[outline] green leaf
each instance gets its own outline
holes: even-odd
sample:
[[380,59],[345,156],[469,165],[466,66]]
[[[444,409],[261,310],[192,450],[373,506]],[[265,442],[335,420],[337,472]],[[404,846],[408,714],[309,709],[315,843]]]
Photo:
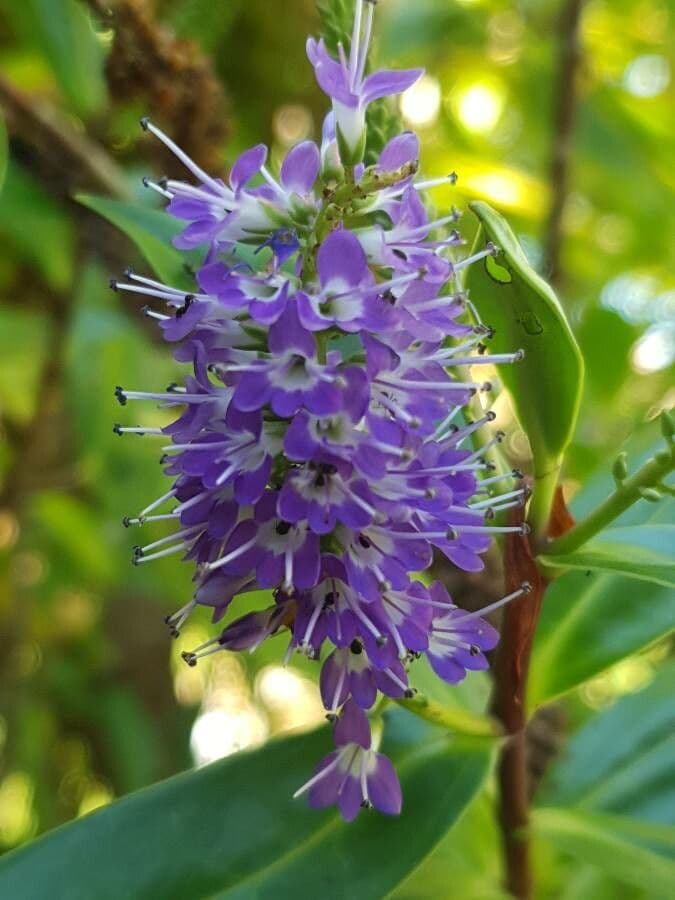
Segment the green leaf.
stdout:
[[675,707],[672,701],[672,687],[675,677],[675,662],[669,662],[660,669],[651,683],[641,691],[621,697],[613,706],[597,713],[573,736],[561,758],[549,770],[539,795],[543,805],[576,806],[591,810],[611,812],[671,823],[675,820],[675,783],[672,778],[672,763],[675,753]]
[[666,586],[675,587],[675,559],[672,552],[675,545],[675,525],[645,525],[641,526],[613,528],[599,534],[572,553],[552,556],[543,555],[538,558],[543,564],[554,567],[619,573],[629,577],[653,582]]
[[548,840],[557,848],[583,862],[592,864],[606,871],[617,879],[639,887],[647,886],[656,896],[671,897],[675,876],[675,862],[645,847],[645,843],[660,843],[665,849],[675,847],[675,833],[674,829],[634,821],[627,818],[573,810],[551,809],[537,809],[533,816],[533,827],[536,834]]
[[8,166],[0,204],[0,232],[16,250],[21,257],[37,266],[49,287],[63,292],[69,288],[73,273],[74,233],[72,223],[63,209],[49,196],[32,176],[14,161],[10,160]]
[[501,249],[498,259],[490,258],[469,268],[465,282],[472,299],[485,322],[496,330],[491,346],[496,353],[511,352],[521,348],[526,352],[522,362],[500,368],[500,376],[512,396],[515,411],[531,445],[535,478],[540,482],[533,498],[533,514],[541,520],[537,524],[544,527],[563,454],[573,435],[579,409],[584,373],[583,360],[562,308],[552,289],[532,268],[506,220],[486,203],[474,200],[469,206],[480,221],[475,247],[480,250],[489,239]]
[[[568,572],[548,586],[535,636],[529,676],[528,701],[534,706],[567,692],[603,671],[613,664],[669,634],[675,627],[675,612],[672,588],[623,576],[585,570]],[[673,523],[675,500],[665,499],[656,505],[642,501],[629,509],[618,520],[622,527]],[[596,477],[591,478],[571,504],[574,516],[583,515],[612,489],[612,478],[609,465],[604,465]],[[653,454],[660,444],[645,446],[647,434],[640,434],[627,448],[632,468]],[[656,429],[652,427],[648,432],[652,437]]]
[[8,145],[8,138],[3,116],[0,111],[0,191],[1,193],[6,174],[8,159],[8,154],[9,150]]
[[545,597],[535,639],[530,669],[528,699],[532,708],[569,691],[608,668],[613,664],[669,634],[675,627],[675,614],[671,589],[647,582],[616,576],[570,572],[550,585]]
[[275,742],[257,752],[244,754],[179,776],[142,791],[53,833],[0,860],[0,893],[18,900],[52,895],[77,900],[121,898],[177,900],[213,897],[263,900],[302,896],[337,900],[346,894],[364,900],[381,900],[425,858],[456,820],[486,779],[492,755],[482,742],[459,742],[437,734],[420,744],[404,740],[385,749],[396,761],[405,797],[403,816],[391,819],[375,813],[360,816],[357,822],[345,825],[334,810],[319,812],[308,809],[303,799],[292,801],[292,792],[308,778],[316,761],[331,748],[328,733],[324,731]]
[[65,98],[76,112],[83,115],[89,115],[99,111],[105,102],[106,94],[103,70],[104,56],[103,47],[92,27],[91,22],[82,4],[72,0],[21,0],[23,2],[6,4],[12,20],[28,45],[35,46],[50,66]]
[[180,222],[162,211],[104,197],[80,194],[75,198],[82,204],[105,218],[126,234],[133,242],[162,282],[187,290],[194,289],[194,280],[186,269],[186,264],[196,266],[201,263],[202,256],[198,251],[182,252],[171,247],[171,241],[183,228]]

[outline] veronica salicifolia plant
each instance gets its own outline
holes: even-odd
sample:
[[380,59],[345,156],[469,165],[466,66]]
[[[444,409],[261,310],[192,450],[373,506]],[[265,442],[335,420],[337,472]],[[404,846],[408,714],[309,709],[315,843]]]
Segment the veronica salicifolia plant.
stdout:
[[[337,745],[297,794],[307,792],[314,807],[336,803],[347,820],[370,804],[389,814],[401,811],[401,791],[392,765],[379,751],[366,714],[381,694],[394,699],[413,695],[415,658],[424,653],[438,676],[451,684],[488,665],[484,653],[494,647],[499,636],[480,614],[457,609],[443,585],[422,580],[436,548],[459,569],[476,572],[495,532],[525,531],[526,525],[493,525],[494,512],[525,504],[526,488],[506,485],[502,494],[486,452],[503,437],[499,432],[477,447],[477,437],[495,416],[485,405],[474,420],[466,410],[491,388],[470,375],[478,366],[517,363],[521,351],[491,356],[484,345],[490,336],[462,289],[462,271],[498,250],[492,244],[463,259],[455,209],[435,220],[426,212],[425,192],[455,177],[418,180],[419,143],[410,131],[393,137],[370,168],[362,163],[367,134],[365,112],[370,101],[401,92],[416,82],[422,70],[366,73],[375,2],[358,0],[351,46],[332,59],[322,41],[308,41],[308,54],[320,86],[332,101],[320,146],[308,140],[292,148],[275,174],[267,166],[267,147],[258,145],[239,156],[226,182],[203,171],[148,119],[141,123],[182,161],[195,180],[145,182],[168,200],[168,212],[187,223],[175,246],[206,250],[193,293],[132,273],[113,287],[162,301],[166,309],[145,308],[193,374],[162,393],[117,388],[119,401],[152,400],[179,410],[178,418],[165,429],[115,426],[118,433],[157,433],[169,440],[163,464],[174,485],[126,525],[166,520],[177,526],[171,535],[136,549],[136,565],[178,553],[195,564],[195,591],[188,604],[166,620],[175,635],[196,605],[211,607],[215,623],[228,616],[228,624],[210,640],[183,656],[189,665],[218,650],[253,651],[268,638],[285,634],[285,662],[297,652],[321,662],[320,689]],[[237,618],[236,597],[261,588],[271,590],[270,606]],[[490,609],[528,591],[526,584]]]

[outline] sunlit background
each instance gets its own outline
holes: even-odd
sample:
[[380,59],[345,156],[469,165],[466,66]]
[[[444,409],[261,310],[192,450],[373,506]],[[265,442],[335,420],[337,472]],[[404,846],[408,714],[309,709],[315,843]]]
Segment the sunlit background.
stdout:
[[[280,732],[313,727],[323,719],[313,671],[306,663],[281,666],[282,649],[273,644],[253,656],[213,655],[193,670],[180,661],[180,651],[210,637],[208,615],[197,613],[173,645],[161,620],[190,598],[190,572],[174,556],[135,570],[128,563],[135,538],[119,524],[163,491],[157,444],[112,435],[112,423],[132,420],[114,404],[113,387],[162,387],[177,375],[174,363],[128,302],[107,290],[107,279],[137,257],[132,245],[70,199],[79,190],[105,195],[118,188],[149,204],[139,177],[170,165],[137,128],[138,116],[149,113],[211,168],[224,167],[243,147],[262,139],[271,144],[274,164],[294,142],[319,134],[324,103],[304,57],[305,34],[318,28],[312,0],[163,0],[145,5],[155,41],[126,48],[100,13],[106,3],[54,0],[49,9],[78,29],[79,56],[68,63],[35,1],[0,0],[0,100],[9,123],[12,159],[0,209],[0,439],[0,850],[163,777],[264,742]],[[399,100],[401,119],[421,134],[426,177],[458,172],[458,186],[437,188],[432,200],[440,210],[484,198],[509,216],[532,263],[554,279],[587,359],[587,384],[581,420],[566,474],[570,493],[630,435],[675,399],[671,370],[675,357],[675,189],[672,58],[673,8],[666,0],[588,0],[580,24],[576,122],[568,135],[557,134],[556,111],[561,101],[560,60],[563,31],[558,0],[385,0],[379,4],[378,57],[394,65],[426,64],[427,74]],[[564,713],[572,723],[648,684],[671,648],[662,643],[594,678],[566,702]],[[552,229],[550,212],[560,186],[551,181],[551,158],[559,140],[570,140],[568,183],[559,230]],[[509,427],[508,449],[515,461],[526,460],[527,446],[504,397],[498,398],[498,425]],[[165,424],[162,411],[150,411],[145,421]],[[89,144],[103,148],[104,160],[91,157]],[[475,227],[466,213],[467,238]]]

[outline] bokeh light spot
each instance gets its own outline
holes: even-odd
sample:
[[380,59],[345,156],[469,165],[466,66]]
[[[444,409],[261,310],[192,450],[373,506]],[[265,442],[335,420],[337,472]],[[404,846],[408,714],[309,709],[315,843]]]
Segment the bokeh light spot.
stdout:
[[425,75],[402,95],[400,104],[403,117],[410,124],[414,126],[424,126],[432,124],[437,118],[440,110],[441,102],[441,92],[439,82],[431,76]]

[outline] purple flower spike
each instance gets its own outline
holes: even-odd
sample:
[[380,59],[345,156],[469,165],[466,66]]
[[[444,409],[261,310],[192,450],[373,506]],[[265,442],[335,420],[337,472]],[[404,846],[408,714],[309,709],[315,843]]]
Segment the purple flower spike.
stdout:
[[[372,167],[362,164],[367,104],[413,85],[422,70],[365,74],[375,1],[357,0],[350,52],[331,59],[323,42],[308,41],[309,57],[334,109],[325,118],[320,147],[306,140],[291,148],[278,169],[270,165],[264,145],[253,146],[235,161],[227,181],[210,176],[148,120],[142,124],[186,166],[194,182],[145,181],[186,225],[175,246],[206,249],[192,292],[131,272],[112,288],[142,297],[146,316],[156,322],[176,361],[192,367],[185,379],[162,390],[115,389],[120,405],[147,400],[177,413],[166,427],[118,423],[115,433],[156,436],[163,445],[162,465],[172,487],[123,524],[173,523],[173,532],[134,548],[134,566],[175,554],[195,566],[193,597],[165,621],[175,637],[196,606],[207,607],[222,631],[183,656],[189,665],[220,650],[251,652],[275,635],[283,636],[286,664],[298,653],[317,663],[321,697],[334,730],[335,747],[301,790],[314,808],[336,804],[347,821],[370,805],[390,815],[401,812],[401,790],[391,762],[378,752],[381,720],[376,718],[373,738],[368,713],[382,696],[398,700],[415,694],[415,659],[423,653],[438,676],[451,684],[484,667],[499,635],[484,616],[529,592],[529,584],[475,613],[457,608],[441,584],[416,579],[440,552],[456,570],[478,572],[494,534],[526,533],[527,527],[499,514],[524,507],[530,494],[517,470],[503,477],[491,460],[503,438],[485,401],[492,386],[477,375],[481,367],[517,364],[523,352],[491,354],[487,345],[491,334],[463,289],[466,267],[500,252],[491,244],[463,258],[455,208],[431,219],[423,192],[457,177],[418,179],[419,140],[411,131],[391,138]],[[242,615],[239,595],[249,595],[249,609]]]

